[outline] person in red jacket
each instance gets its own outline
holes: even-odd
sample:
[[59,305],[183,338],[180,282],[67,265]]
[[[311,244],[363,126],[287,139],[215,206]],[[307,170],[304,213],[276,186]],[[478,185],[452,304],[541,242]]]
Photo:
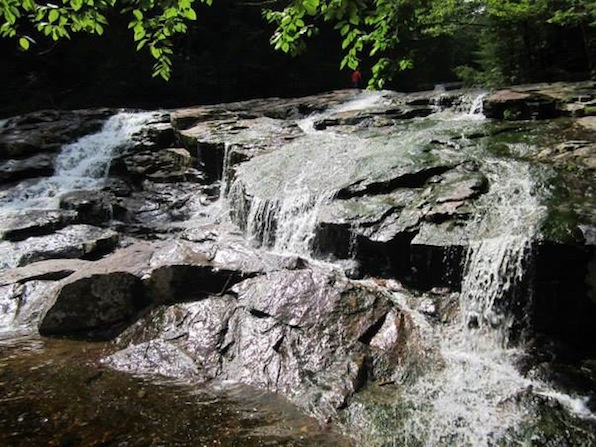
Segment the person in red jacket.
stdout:
[[351,77],[353,88],[359,88],[362,80],[362,75],[358,67],[357,69],[353,72]]

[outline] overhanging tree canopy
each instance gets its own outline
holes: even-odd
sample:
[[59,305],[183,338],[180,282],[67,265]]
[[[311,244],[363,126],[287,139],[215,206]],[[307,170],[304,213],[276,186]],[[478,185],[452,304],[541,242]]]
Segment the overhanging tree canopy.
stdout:
[[[262,9],[265,19],[276,27],[270,41],[276,49],[294,55],[305,49],[307,38],[315,34],[322,23],[331,23],[341,35],[344,54],[341,67],[355,68],[366,59],[372,67],[371,87],[382,88],[386,79],[397,71],[412,67],[414,57],[400,43],[404,40],[444,34],[457,34],[467,27],[490,28],[496,29],[504,24],[547,23],[567,27],[582,28],[588,60],[590,43],[586,29],[596,26],[596,0],[311,0],[267,1],[254,4]],[[211,5],[211,0],[0,0],[0,36],[16,39],[21,49],[26,50],[40,38],[44,37],[55,41],[70,38],[73,33],[103,34],[108,24],[107,14],[116,12],[126,16],[137,50],[147,49],[155,60],[152,75],[170,79],[175,35],[187,33],[189,22],[197,19],[198,4]]]

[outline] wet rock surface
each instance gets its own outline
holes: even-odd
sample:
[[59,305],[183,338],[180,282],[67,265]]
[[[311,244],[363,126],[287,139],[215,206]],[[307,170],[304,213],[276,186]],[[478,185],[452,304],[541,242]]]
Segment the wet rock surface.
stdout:
[[419,367],[432,356],[430,352],[416,352],[413,348],[417,328],[401,310],[379,289],[350,281],[338,273],[310,266],[298,270],[280,271],[241,282],[220,296],[211,296],[199,301],[157,308],[121,335],[118,343],[126,348],[106,359],[107,363],[118,369],[139,374],[155,373],[171,377],[188,378],[202,382],[218,379],[248,384],[284,395],[299,406],[323,420],[333,419],[337,411],[348,406],[352,395],[367,383],[397,381],[401,374],[408,374],[406,363]]
[[71,225],[48,235],[28,238],[17,242],[0,242],[0,248],[3,252],[1,268],[19,267],[30,263],[47,259],[78,258],[98,258],[115,249],[119,241],[119,234],[115,231],[88,225]]
[[[590,109],[595,94],[592,82],[573,85],[554,84],[519,87],[494,92],[473,103],[478,92],[361,93],[352,89],[299,99],[266,99],[191,108],[157,114],[111,159],[108,178],[95,189],[73,191],[59,197],[59,209],[3,209],[0,225],[0,337],[34,333],[95,340],[116,339],[117,352],[106,353],[104,365],[145,378],[161,376],[209,386],[232,381],[281,395],[322,423],[339,423],[350,436],[367,427],[350,418],[361,409],[381,408],[384,394],[396,394],[419,375],[444,364],[422,315],[438,327],[456,318],[466,256],[479,238],[494,238],[493,229],[502,223],[483,218],[506,204],[494,200],[503,159],[523,165],[537,181],[536,196],[548,213],[532,246],[533,281],[512,281],[520,288],[536,292],[532,303],[512,297],[512,311],[530,335],[536,359],[555,354],[566,358],[551,369],[528,361],[528,368],[584,391],[592,386],[594,327],[596,300],[593,296],[594,272],[594,129]],[[41,113],[13,119],[1,129],[0,201],[40,177],[52,176],[52,161],[60,145],[98,129],[112,110]],[[489,121],[473,120],[473,110],[482,102]],[[292,236],[280,245],[279,234],[289,228]],[[506,201],[515,203],[520,193],[513,188]],[[312,260],[313,256],[334,261],[333,265]]]
[[76,221],[76,212],[71,211],[49,210],[22,210],[18,211],[10,211],[2,213],[2,220],[0,223],[0,239],[15,241],[26,239],[29,237],[49,234],[57,230],[59,230]]
[[114,110],[106,109],[92,109],[88,110],[68,111],[50,110],[35,112],[9,119],[5,125],[0,129],[0,159],[22,159],[43,152],[55,152],[64,144],[71,142],[82,136],[92,133],[100,129],[106,118],[116,112]]

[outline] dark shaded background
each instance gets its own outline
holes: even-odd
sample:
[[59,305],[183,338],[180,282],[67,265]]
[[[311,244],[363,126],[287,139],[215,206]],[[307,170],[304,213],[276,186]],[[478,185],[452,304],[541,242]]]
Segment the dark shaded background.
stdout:
[[[173,78],[168,82],[151,77],[152,60],[145,49],[137,53],[124,17],[117,15],[109,17],[110,25],[103,36],[78,35],[58,43],[41,41],[28,51],[21,51],[15,41],[0,39],[3,66],[0,72],[0,118],[44,108],[126,107],[154,109],[223,102],[270,96],[293,97],[350,87],[350,70],[339,71],[341,40],[331,26],[322,25],[320,34],[310,40],[307,52],[296,58],[274,51],[269,42],[273,28],[261,17],[261,8],[234,0],[216,0],[212,7],[199,6],[197,22],[192,24],[187,34],[176,39]],[[568,67],[585,77],[587,71],[579,37],[567,31],[560,37],[549,31],[546,38],[534,32],[522,33],[517,29],[503,29],[501,38],[488,38],[503,44],[491,53],[492,62],[505,66],[511,64],[513,74],[507,79],[519,82],[566,79]],[[387,88],[400,91],[432,89],[436,83],[456,81],[454,68],[460,65],[475,65],[483,56],[478,51],[478,36],[460,33],[450,38],[423,38],[414,34],[405,37],[395,56],[414,55],[415,68],[397,75]],[[370,66],[363,62],[362,69],[366,81],[370,75]],[[540,37],[536,42],[523,38],[525,34]]]

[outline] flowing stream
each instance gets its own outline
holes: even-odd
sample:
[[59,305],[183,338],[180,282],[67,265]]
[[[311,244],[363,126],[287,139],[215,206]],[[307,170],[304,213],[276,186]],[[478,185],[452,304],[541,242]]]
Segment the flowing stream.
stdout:
[[[443,364],[408,383],[382,412],[374,412],[354,404],[348,419],[363,430],[357,440],[361,446],[456,446],[531,445],[531,435],[522,431],[536,418],[535,407],[522,401],[529,394],[553,398],[578,417],[594,418],[580,396],[568,396],[535,379],[523,376],[515,365],[524,355],[523,347],[509,339],[516,320],[510,310],[520,292],[528,292],[526,277],[531,260],[532,246],[546,213],[533,180],[534,174],[527,163],[511,160],[506,162],[476,153],[476,147],[444,148],[446,158],[477,157],[489,178],[490,190],[477,203],[475,213],[478,218],[467,223],[465,232],[470,235],[462,268],[463,276],[455,317],[432,328],[431,323],[425,326],[438,343]],[[249,165],[240,165],[228,189],[229,147],[225,149],[220,202],[228,202],[233,219],[240,224],[247,239],[278,253],[311,255],[315,228],[322,210],[346,187],[357,188],[360,180],[378,176],[378,182],[386,181],[382,173],[397,170],[422,158],[441,157],[424,149],[428,143],[446,139],[483,126],[482,96],[469,97],[458,110],[442,110],[425,119],[411,120],[397,127],[393,135],[347,134],[331,130],[316,131],[313,124],[328,116],[373,108],[385,100],[383,94],[365,93],[353,101],[321,114],[310,116],[297,123],[305,134],[276,152],[254,158]],[[121,113],[109,119],[101,131],[64,147],[56,159],[54,176],[34,184],[26,183],[10,197],[0,197],[0,205],[5,210],[58,208],[58,198],[68,191],[98,188],[107,176],[110,161],[154,115],[150,113]],[[130,388],[143,395],[148,385],[131,381]],[[228,418],[237,404],[226,404],[223,410]],[[107,376],[93,386],[112,386]],[[195,433],[190,441],[202,443],[201,433]],[[0,366],[20,371],[5,359]],[[109,432],[115,421],[103,422]],[[181,409],[185,422],[190,416]],[[177,441],[166,436],[164,443]],[[186,405],[175,399],[180,409]],[[416,318],[425,319],[421,313],[416,313]],[[241,443],[245,436],[236,434]],[[157,418],[163,415],[156,408]],[[181,435],[177,426],[174,434]]]
[[40,180],[33,184],[26,182],[22,182],[19,188],[13,188],[8,196],[0,196],[0,207],[5,210],[46,209],[53,209],[58,208],[58,202],[61,195],[76,190],[92,190],[98,188],[107,177],[111,160],[130,144],[132,136],[141,130],[144,125],[157,115],[152,112],[142,112],[138,113],[120,112],[107,120],[100,132],[85,136],[72,143],[63,146],[57,156],[54,163],[54,175],[46,179]]
[[[481,199],[475,214],[480,218],[467,224],[465,233],[471,235],[464,263],[458,317],[436,329],[444,365],[420,377],[399,396],[389,412],[380,417],[377,411],[360,413],[356,405],[349,423],[362,427],[359,445],[429,446],[484,446],[531,442],[532,435],[522,431],[537,420],[536,407],[520,402],[527,393],[551,397],[576,416],[594,419],[582,396],[570,396],[554,391],[549,385],[522,375],[516,365],[524,355],[523,347],[509,342],[514,320],[511,310],[517,292],[530,293],[524,288],[533,244],[546,211],[540,200],[530,167],[527,163],[513,160],[504,161],[482,154],[478,159],[489,176],[490,191]],[[314,130],[314,123],[328,114],[310,116],[298,123],[307,137],[277,153],[262,157],[245,170],[241,167],[228,197],[239,216],[245,216],[245,231],[248,237],[279,252],[309,254],[319,211],[334,198],[340,188],[354,178],[363,178],[393,166],[395,160],[414,155],[422,143],[461,131],[482,128],[482,94],[463,101],[458,110],[448,109],[398,130],[395,135],[378,140],[373,136],[366,137]],[[327,113],[330,114],[373,107],[384,98],[378,94],[363,97]],[[251,184],[257,184],[248,203],[241,201],[243,182],[248,179]],[[456,150],[468,150],[473,158],[477,158],[476,147],[463,149],[458,144]],[[255,182],[255,176],[264,176],[261,182]],[[425,121],[435,121],[430,128]]]

